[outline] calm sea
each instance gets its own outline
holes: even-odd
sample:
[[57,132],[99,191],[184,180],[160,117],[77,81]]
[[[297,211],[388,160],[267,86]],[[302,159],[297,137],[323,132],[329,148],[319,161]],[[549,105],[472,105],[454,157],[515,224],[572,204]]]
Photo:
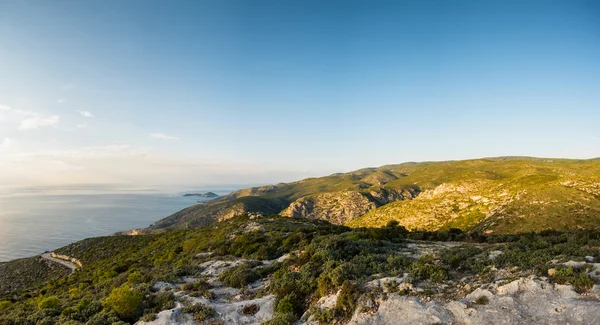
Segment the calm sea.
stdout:
[[[181,193],[174,194],[144,193],[125,191],[114,193],[97,193],[93,190],[56,190],[48,191],[39,188],[15,193],[0,193],[0,262],[37,255],[45,251],[54,249],[85,238],[107,235],[123,230],[146,227],[158,220],[184,208],[208,199],[197,197],[183,197]],[[234,189],[202,189],[188,192],[202,192],[211,191],[221,195],[228,193]]]

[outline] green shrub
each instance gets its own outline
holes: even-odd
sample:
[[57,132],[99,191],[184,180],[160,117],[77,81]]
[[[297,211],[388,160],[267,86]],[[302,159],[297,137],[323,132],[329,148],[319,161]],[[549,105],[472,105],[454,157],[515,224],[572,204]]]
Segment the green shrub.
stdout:
[[143,297],[142,293],[134,289],[127,287],[120,287],[113,290],[109,296],[105,299],[104,304],[105,308],[112,310],[123,320],[128,320],[126,321],[134,320],[140,314]]
[[175,308],[175,295],[171,292],[166,291],[155,294],[149,296],[149,302],[152,307],[152,310],[157,313],[164,310]]
[[562,268],[557,268],[555,273],[552,277],[553,281],[559,284],[565,284],[567,283],[574,278],[575,273],[572,267],[560,267]]
[[151,314],[146,314],[141,317],[140,320],[146,322],[150,322],[155,320],[156,318],[156,314],[154,313],[149,313]]
[[432,263],[426,263],[419,261],[412,264],[409,272],[410,276],[417,280],[425,280],[429,279],[435,282],[440,282],[448,278],[447,270],[443,267]]
[[313,317],[315,321],[316,321],[321,325],[333,324],[335,322],[336,316],[336,309],[329,309],[311,308],[310,313]]
[[59,309],[61,304],[60,299],[56,296],[51,296],[41,300],[38,304],[38,308],[39,310],[46,309]]
[[181,290],[188,291],[190,296],[195,297],[203,297],[209,299],[214,299],[214,294],[209,290],[213,287],[203,279],[200,279],[194,282],[188,283],[181,286]]
[[339,311],[340,316],[344,318],[349,318],[353,313],[356,308],[356,301],[358,297],[358,292],[356,286],[352,283],[350,281],[346,280],[343,284],[337,299],[336,306],[335,308]]
[[192,314],[195,322],[201,322],[211,318],[218,314],[211,308],[201,303],[195,303],[197,304],[189,305],[185,306],[181,311],[185,313]]
[[260,307],[258,305],[254,304],[249,304],[251,305],[245,305],[242,310],[242,314],[250,316],[252,316],[259,312]]
[[8,309],[9,308],[13,305],[12,302],[8,301],[0,301],[0,312],[1,312]]
[[273,319],[263,323],[263,325],[288,325],[293,324],[297,321],[297,317],[294,313],[281,314],[277,313]]
[[475,300],[475,304],[480,305],[485,305],[489,303],[489,300],[487,296],[480,296]]
[[229,269],[224,272],[219,276],[219,280],[220,280],[226,285],[237,288],[242,288],[258,280],[262,277],[262,274],[253,268],[263,264],[260,262],[243,262],[243,263],[235,267]]
[[291,294],[286,296],[278,302],[277,307],[277,313],[282,314],[291,314],[295,313],[296,309],[295,303],[297,299],[294,294]]
[[592,277],[584,273],[579,273],[572,281],[572,283],[576,292],[581,293],[585,292],[593,287],[595,283],[595,279]]

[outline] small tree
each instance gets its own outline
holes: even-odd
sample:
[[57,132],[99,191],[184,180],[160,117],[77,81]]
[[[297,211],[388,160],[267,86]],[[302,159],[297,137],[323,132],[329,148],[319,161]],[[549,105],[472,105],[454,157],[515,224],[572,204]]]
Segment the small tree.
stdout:
[[60,308],[60,303],[61,305],[59,298],[56,296],[50,296],[39,301],[38,306],[39,310],[46,309],[56,309]]
[[142,293],[134,289],[127,287],[120,287],[113,290],[109,296],[105,299],[104,304],[105,308],[113,310],[121,319],[130,321],[135,319],[138,315],[140,311],[140,307],[142,303],[143,297]]

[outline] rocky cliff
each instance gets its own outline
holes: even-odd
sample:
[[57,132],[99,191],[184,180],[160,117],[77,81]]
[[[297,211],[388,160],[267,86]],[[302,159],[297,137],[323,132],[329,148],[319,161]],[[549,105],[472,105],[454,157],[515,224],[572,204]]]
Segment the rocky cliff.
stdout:
[[281,215],[297,218],[318,219],[326,220],[335,224],[344,224],[382,205],[399,200],[411,199],[418,195],[418,189],[407,189],[400,191],[382,188],[373,188],[367,192],[349,191],[326,193],[311,196],[303,197],[290,204],[288,208],[281,212]]

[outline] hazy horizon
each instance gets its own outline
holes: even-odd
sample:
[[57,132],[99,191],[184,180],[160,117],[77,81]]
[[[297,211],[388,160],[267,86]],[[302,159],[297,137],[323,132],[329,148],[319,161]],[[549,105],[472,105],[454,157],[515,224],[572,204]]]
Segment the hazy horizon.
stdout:
[[0,4],[0,130],[0,182],[4,187],[71,186],[86,184],[117,184],[140,188],[174,189],[208,185],[269,184],[410,161],[441,161],[503,156],[524,156],[585,159],[600,157],[600,60],[600,5],[593,1],[527,1],[485,2],[383,1],[372,3],[357,1],[302,2],[252,1],[95,1],[33,2],[8,0]]

